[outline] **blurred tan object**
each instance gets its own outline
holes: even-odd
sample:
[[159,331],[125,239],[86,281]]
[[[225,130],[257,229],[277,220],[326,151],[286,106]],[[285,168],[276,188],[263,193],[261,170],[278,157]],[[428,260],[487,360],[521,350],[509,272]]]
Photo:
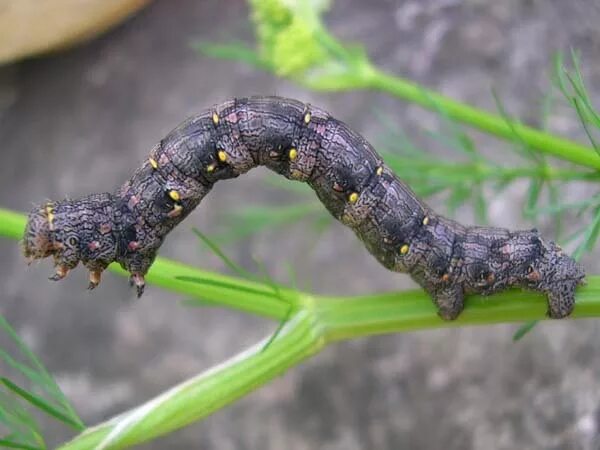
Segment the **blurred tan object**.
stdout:
[[147,4],[151,0],[0,0],[0,64],[72,45],[89,39],[116,25]]

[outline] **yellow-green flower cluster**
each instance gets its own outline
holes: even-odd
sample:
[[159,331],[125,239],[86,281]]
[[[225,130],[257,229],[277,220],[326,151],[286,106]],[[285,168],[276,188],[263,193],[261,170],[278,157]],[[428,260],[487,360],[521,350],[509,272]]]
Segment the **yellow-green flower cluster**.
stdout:
[[316,34],[320,23],[318,14],[324,9],[325,3],[321,1],[316,5],[314,1],[306,0],[249,0],[252,11],[252,15],[260,48],[260,56],[263,61],[268,64],[278,76],[300,76],[307,70],[324,61],[326,57],[326,52],[319,41]]

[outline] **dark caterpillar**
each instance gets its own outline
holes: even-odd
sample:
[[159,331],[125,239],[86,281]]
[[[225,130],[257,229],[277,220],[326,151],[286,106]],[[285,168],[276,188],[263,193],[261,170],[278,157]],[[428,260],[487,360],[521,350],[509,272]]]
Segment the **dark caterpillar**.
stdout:
[[24,254],[31,258],[54,257],[56,270],[53,280],[61,279],[81,261],[90,271],[90,290],[99,284],[102,271],[114,260],[130,273],[139,297],[144,289],[144,278],[167,234],[193,210],[218,180],[236,177],[258,165],[264,165],[289,179],[307,182],[334,217],[353,229],[372,254],[388,269],[409,273],[432,297],[443,319],[455,319],[462,310],[465,294],[490,294],[514,285],[545,293],[548,299],[548,314],[555,319],[567,316],[573,309],[575,288],[584,282],[584,270],[553,242],[543,240],[536,230],[516,231],[495,228],[467,227],[436,214],[387,168],[379,156],[364,138],[322,110],[290,99],[271,97],[252,97],[225,102],[181,124],[153,148],[148,159],[116,193],[93,194],[81,199],[48,203],[36,208],[30,213],[24,236]]

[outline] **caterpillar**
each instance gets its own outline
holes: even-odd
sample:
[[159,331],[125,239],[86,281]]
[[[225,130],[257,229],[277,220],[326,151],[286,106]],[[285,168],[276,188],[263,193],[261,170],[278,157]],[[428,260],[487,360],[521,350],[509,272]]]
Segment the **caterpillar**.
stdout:
[[249,97],[226,101],[188,119],[173,130],[152,149],[148,158],[115,193],[93,194],[80,199],[44,203],[30,212],[24,233],[23,252],[29,260],[53,256],[56,273],[49,279],[60,280],[81,262],[89,271],[89,289],[97,287],[104,269],[115,260],[130,273],[130,283],[136,287],[138,297],[143,294],[145,283],[144,278],[167,234],[196,207],[217,181],[236,177],[261,164],[289,179],[308,183],[329,212],[337,219],[352,229],[368,250],[382,265],[393,271],[407,273],[430,294],[440,316],[447,320],[455,319],[463,309],[465,296],[472,294],[488,295],[511,287],[519,287],[543,293],[547,298],[547,314],[554,319],[568,316],[573,309],[576,286],[584,284],[585,271],[554,242],[543,239],[536,229],[514,231],[498,228],[465,226],[436,213],[416,196],[407,185],[397,178],[365,138],[318,107],[279,97]]

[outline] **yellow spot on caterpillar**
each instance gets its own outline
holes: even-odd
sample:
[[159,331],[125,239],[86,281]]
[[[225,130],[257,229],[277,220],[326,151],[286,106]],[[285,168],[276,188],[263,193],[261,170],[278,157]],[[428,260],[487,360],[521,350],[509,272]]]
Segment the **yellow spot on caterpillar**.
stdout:
[[297,157],[298,152],[297,151],[295,148],[291,148],[289,151],[288,155],[290,160],[294,161]]
[[209,164],[206,168],[206,171],[210,173],[214,171],[216,167],[216,165],[215,163],[211,163],[213,164]]
[[405,244],[400,248],[400,254],[404,255],[408,253],[409,249],[409,245]]
[[175,201],[179,201],[180,199],[180,195],[178,191],[174,190],[170,190],[168,194],[171,199]]
[[357,202],[359,197],[358,193],[354,192],[349,195],[348,200],[351,204],[353,204]]
[[427,216],[425,216],[422,222],[422,224],[426,226],[427,225],[429,224],[429,217]]
[[212,120],[214,124],[214,125],[218,125],[220,119],[218,114],[215,112],[213,112],[212,116]]
[[46,206],[45,210],[50,231],[53,231],[53,222],[55,217],[54,215],[53,208],[51,205],[47,205],[49,206]]
[[305,124],[308,124],[311,120],[311,114],[310,112],[306,112],[303,119]]
[[225,162],[227,159],[227,154],[225,151],[221,150],[220,149],[217,153],[218,158],[221,162]]
[[158,164],[156,160],[152,158],[149,158],[149,162],[152,168],[155,170],[158,168]]
[[450,277],[448,273],[446,273],[441,277],[442,281],[446,282],[449,281]]
[[380,176],[382,175],[384,170],[383,167],[378,167],[376,171],[376,173],[379,177]]

